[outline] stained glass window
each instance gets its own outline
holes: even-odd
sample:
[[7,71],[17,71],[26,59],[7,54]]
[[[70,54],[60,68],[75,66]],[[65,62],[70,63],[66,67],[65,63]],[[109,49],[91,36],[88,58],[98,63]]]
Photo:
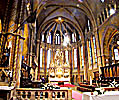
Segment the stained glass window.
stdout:
[[119,56],[118,49],[114,49],[115,60],[119,60]]
[[74,63],[76,69],[77,67],[77,49],[74,49]]
[[81,54],[82,64],[82,68],[84,68],[84,63],[83,52],[83,46],[81,46]]
[[44,33],[42,36],[42,42],[44,42]]
[[89,41],[89,46],[90,54],[91,66],[93,61],[92,60],[92,50],[91,45],[91,41]]
[[96,44],[95,37],[93,35],[93,39],[94,49],[95,60],[95,63],[97,63],[97,57]]
[[51,34],[50,31],[47,37],[47,43],[51,43]]
[[55,44],[60,44],[60,36],[61,35],[57,34],[55,36]]
[[47,52],[47,68],[49,68],[49,66],[51,58],[51,51],[50,48]]
[[42,58],[43,50],[44,49],[40,48],[40,66],[42,69]]
[[68,59],[68,51],[66,49],[65,54],[67,64],[69,62]]
[[72,33],[72,42],[76,42],[76,33],[74,33],[76,32]]
[[91,28],[90,25],[90,21],[88,19],[88,30],[92,29]]
[[101,2],[104,2],[106,0],[101,0]]

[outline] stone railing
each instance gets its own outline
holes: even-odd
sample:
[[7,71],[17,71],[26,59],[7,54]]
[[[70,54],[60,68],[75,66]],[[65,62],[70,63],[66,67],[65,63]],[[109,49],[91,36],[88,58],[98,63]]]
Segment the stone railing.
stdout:
[[16,91],[16,99],[19,100],[72,100],[72,90],[68,89],[69,88],[65,89],[67,88],[63,89],[65,88],[55,89],[49,90],[34,88],[17,88]]

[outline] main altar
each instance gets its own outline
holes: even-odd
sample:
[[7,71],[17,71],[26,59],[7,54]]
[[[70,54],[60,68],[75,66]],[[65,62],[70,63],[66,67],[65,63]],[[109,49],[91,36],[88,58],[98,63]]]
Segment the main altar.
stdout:
[[58,50],[55,55],[54,60],[55,61],[52,60],[50,64],[49,71],[49,81],[50,83],[55,82],[55,83],[60,82],[70,82],[70,67],[69,63],[65,62],[65,60],[63,60],[64,56],[62,51]]

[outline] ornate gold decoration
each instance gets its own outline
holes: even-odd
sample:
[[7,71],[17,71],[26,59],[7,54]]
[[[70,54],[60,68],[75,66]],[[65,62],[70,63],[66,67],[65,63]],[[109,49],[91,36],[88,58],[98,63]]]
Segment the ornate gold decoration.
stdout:
[[[54,77],[54,81],[66,81],[64,80],[69,81],[70,81],[70,65],[63,60],[64,56],[62,51],[58,50],[57,51],[55,55],[54,61],[51,61],[49,69],[49,81],[53,81],[53,79]],[[67,76],[69,77],[64,77]]]

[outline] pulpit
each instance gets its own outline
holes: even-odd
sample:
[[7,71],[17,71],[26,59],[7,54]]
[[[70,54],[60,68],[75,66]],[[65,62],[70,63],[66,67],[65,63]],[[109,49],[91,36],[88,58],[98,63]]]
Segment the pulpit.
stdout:
[[63,60],[63,53],[61,51],[57,51],[59,52],[56,52],[55,56],[54,61],[52,60],[50,64],[49,71],[49,81],[50,83],[53,82],[57,82],[55,83],[62,82],[70,82],[70,65],[64,61]]

